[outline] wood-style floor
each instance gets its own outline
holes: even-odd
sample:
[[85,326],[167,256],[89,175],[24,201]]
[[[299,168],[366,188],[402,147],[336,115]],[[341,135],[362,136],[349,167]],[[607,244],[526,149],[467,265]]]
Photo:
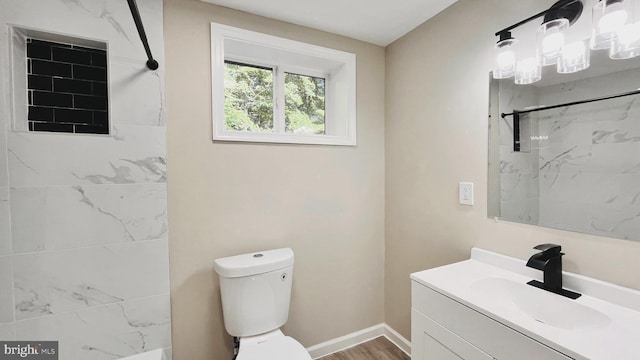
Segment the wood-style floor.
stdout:
[[383,336],[377,338],[346,350],[323,357],[317,360],[399,360],[410,360],[410,357]]

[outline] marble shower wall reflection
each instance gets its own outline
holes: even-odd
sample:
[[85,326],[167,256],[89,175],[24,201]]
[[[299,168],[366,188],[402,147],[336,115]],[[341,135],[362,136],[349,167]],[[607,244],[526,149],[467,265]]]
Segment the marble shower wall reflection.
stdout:
[[[640,94],[616,99],[535,112],[522,116],[521,125],[527,128],[520,133],[530,142],[525,151],[515,152],[513,146],[513,117],[499,118],[499,138],[491,140],[491,147],[499,146],[500,169],[489,176],[499,176],[500,200],[499,214],[488,214],[507,220],[561,229],[640,241]],[[636,90],[640,81],[640,69],[631,69],[600,76],[540,86],[518,86],[510,79],[499,81],[499,112],[510,112],[514,109],[523,110],[532,105],[553,105]],[[495,113],[492,109],[492,123],[496,122]]]
[[[503,213],[508,213],[515,221],[532,224],[536,224],[539,220],[538,203],[539,190],[535,183],[537,178],[538,158],[537,148],[532,148],[526,138],[531,132],[532,125],[535,121],[535,115],[520,119],[521,151],[514,151],[514,126],[513,117],[499,118],[499,160],[500,208]],[[503,83],[499,95],[499,103],[511,109],[520,109],[538,101],[538,93],[534,88],[516,86],[512,81]]]
[[[154,56],[160,63],[160,71],[153,72],[145,69],[146,58],[126,1],[96,0],[3,0],[0,17],[0,340],[60,340],[60,359],[114,359],[157,348],[164,348],[167,355],[171,355],[168,251],[166,145],[163,70],[163,17],[162,0],[137,0]],[[34,133],[14,130],[11,103],[8,24],[24,28],[108,42],[111,135],[107,136],[74,134]]]

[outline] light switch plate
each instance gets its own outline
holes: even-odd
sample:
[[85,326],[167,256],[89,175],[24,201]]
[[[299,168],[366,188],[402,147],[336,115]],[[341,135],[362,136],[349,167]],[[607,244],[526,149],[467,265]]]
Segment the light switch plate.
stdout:
[[471,182],[460,182],[459,185],[459,204],[464,205],[469,205],[473,206],[474,204],[474,184]]

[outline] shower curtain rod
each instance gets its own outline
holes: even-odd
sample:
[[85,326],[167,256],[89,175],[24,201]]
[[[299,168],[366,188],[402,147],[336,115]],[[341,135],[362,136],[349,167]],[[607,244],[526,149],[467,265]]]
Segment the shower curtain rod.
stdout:
[[159,65],[157,61],[153,59],[153,58],[148,42],[145,31],[139,11],[135,0],[127,0],[130,9],[139,35],[142,42],[148,58],[146,64],[149,69],[154,70],[158,69]]
[[640,94],[640,89],[628,92],[614,95],[606,96],[584,100],[555,105],[550,106],[546,106],[533,109],[525,110],[521,111],[515,110],[511,113],[502,113],[500,117],[504,118],[508,116],[520,115],[529,113],[534,112],[552,109],[569,106],[595,102],[612,99],[634,95]]

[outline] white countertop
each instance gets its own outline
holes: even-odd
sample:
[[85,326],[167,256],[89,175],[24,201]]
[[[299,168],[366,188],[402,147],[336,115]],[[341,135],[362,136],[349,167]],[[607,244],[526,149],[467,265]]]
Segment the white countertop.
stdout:
[[[525,267],[525,261],[479,249],[473,248],[471,259],[457,263],[411,274],[411,279],[471,308],[499,322],[575,359],[610,360],[640,360],[640,292],[571,273],[563,273],[564,287],[583,294],[580,298],[573,300],[527,285],[530,279],[542,280],[542,272]],[[549,317],[549,310],[560,315]]]

